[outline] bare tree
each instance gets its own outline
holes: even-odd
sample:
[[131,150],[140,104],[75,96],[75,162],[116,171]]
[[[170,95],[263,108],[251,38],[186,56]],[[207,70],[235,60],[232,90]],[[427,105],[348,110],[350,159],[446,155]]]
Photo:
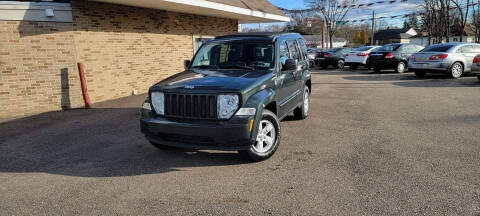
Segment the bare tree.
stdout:
[[452,22],[452,18],[450,16],[450,10],[451,0],[424,0],[425,4],[424,5],[425,10],[424,14],[422,18],[423,24],[423,30],[427,32],[429,36],[429,44],[433,39],[433,43],[442,43],[445,39],[448,43],[450,39],[450,27]]
[[472,7],[472,23],[475,28],[474,27],[475,35],[475,43],[479,43],[480,41],[480,0],[476,0],[478,1],[475,1],[476,5]]
[[357,2],[356,0],[304,0],[305,2],[319,14],[320,14],[324,21],[326,22],[328,38],[329,38],[330,47],[333,47],[333,38],[338,29],[338,27],[344,24],[345,17],[352,7],[349,7]]
[[451,0],[453,4],[458,12],[459,17],[460,37],[460,42],[463,42],[463,35],[465,31],[465,26],[466,26],[469,15],[469,6],[472,1],[473,3],[473,0]]

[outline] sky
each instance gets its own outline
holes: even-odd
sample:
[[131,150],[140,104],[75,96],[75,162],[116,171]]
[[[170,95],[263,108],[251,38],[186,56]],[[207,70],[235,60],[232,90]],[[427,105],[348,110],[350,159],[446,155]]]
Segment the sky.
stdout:
[[[353,20],[368,19],[372,17],[372,11],[375,11],[376,17],[383,16],[389,16],[401,14],[406,14],[421,10],[421,3],[423,3],[423,0],[408,0],[408,2],[398,2],[391,4],[379,4],[365,8],[356,8],[351,10],[347,15],[346,20]],[[284,8],[291,9],[304,9],[309,7],[305,4],[303,0],[269,0],[273,5]],[[395,19],[383,19],[389,26],[400,27],[402,26],[404,19],[402,18],[397,18]],[[382,1],[380,0],[358,0],[357,3],[368,3]],[[267,24],[262,24],[261,26],[269,25]],[[246,27],[250,27],[248,24]]]

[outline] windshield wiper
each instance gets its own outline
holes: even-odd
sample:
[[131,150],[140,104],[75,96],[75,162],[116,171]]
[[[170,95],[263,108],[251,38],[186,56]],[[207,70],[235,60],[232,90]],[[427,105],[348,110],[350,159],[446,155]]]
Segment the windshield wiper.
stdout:
[[218,67],[213,65],[199,65],[197,66],[192,66],[192,68],[211,68],[218,69]]
[[248,66],[234,65],[224,65],[223,64],[222,69],[231,68],[245,69],[249,70],[253,70],[256,68]]

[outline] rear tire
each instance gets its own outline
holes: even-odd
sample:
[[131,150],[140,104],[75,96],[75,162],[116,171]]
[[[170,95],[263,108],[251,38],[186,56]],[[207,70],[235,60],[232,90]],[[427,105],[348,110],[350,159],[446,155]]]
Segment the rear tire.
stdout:
[[303,96],[302,105],[294,110],[294,115],[296,119],[302,120],[308,117],[310,105],[309,106],[310,99],[309,101],[310,94],[309,89],[306,85],[304,88],[302,98]]
[[376,73],[380,73],[382,69],[382,68],[378,66],[374,66],[374,72]]
[[450,68],[450,74],[449,74],[451,78],[456,79],[460,78],[462,76],[464,69],[462,64],[458,62],[455,62]]
[[404,73],[406,71],[406,67],[405,63],[401,62],[400,61],[397,65],[396,69],[395,67],[395,72],[400,73]]
[[336,68],[339,69],[344,69],[345,62],[343,62],[345,61],[341,59],[337,61],[337,63]]
[[248,156],[249,159],[253,161],[261,161],[270,158],[274,154],[278,147],[280,143],[280,132],[281,134],[280,126],[280,122],[278,118],[275,114],[268,110],[264,110],[262,114],[262,118],[258,128],[257,138],[254,144],[252,144],[248,150],[239,151],[240,154]]
[[420,78],[424,78],[426,74],[424,71],[414,71],[414,72],[416,76],[416,77]]
[[151,144],[155,147],[161,150],[165,151],[169,151],[179,149],[178,147],[169,146],[160,144],[150,141]]

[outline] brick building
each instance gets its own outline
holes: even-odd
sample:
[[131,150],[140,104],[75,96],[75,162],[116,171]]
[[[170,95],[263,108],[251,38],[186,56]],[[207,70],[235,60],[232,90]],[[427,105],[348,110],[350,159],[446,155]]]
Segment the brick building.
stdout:
[[84,105],[76,62],[84,62],[88,92],[93,103],[131,95],[133,91],[140,93],[146,92],[150,85],[183,69],[183,60],[192,58],[194,52],[204,40],[220,35],[236,32],[240,23],[278,22],[290,20],[266,0],[119,0],[98,0],[94,1],[74,0],[63,0],[51,2],[0,1],[0,108],[0,121],[50,111],[81,107]]

